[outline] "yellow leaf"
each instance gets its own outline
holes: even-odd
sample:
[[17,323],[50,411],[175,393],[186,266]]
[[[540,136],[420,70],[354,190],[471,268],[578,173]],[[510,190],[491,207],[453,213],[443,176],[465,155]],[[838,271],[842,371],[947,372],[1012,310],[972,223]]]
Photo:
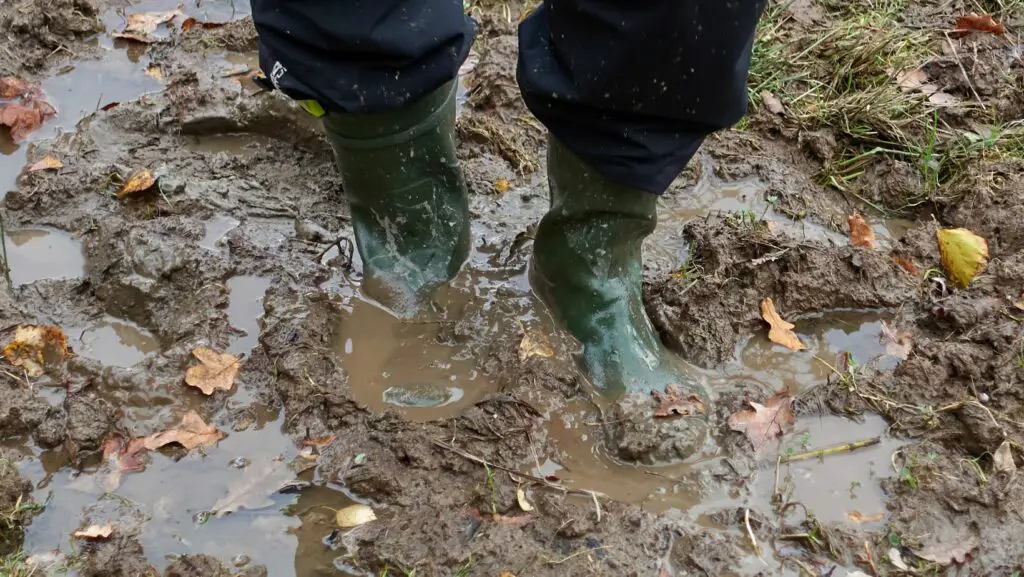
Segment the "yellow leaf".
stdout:
[[502,178],[497,180],[494,184],[494,188],[498,193],[503,194],[509,191],[511,187],[510,182],[506,179]]
[[22,367],[31,379],[44,375],[43,365],[48,354],[52,360],[61,361],[68,355],[67,341],[63,332],[59,327],[24,325],[17,327],[14,339],[4,347],[3,354],[12,365]]
[[339,527],[344,528],[349,528],[359,526],[377,519],[375,514],[371,508],[365,505],[359,504],[355,504],[341,509],[336,512],[336,522]]
[[525,490],[520,486],[517,490],[517,500],[520,507],[524,512],[530,512],[534,510],[534,507],[529,502],[525,494]]
[[164,82],[164,77],[162,69],[159,65],[155,64],[151,64],[145,69],[145,74],[153,78],[159,82]]
[[851,511],[847,513],[847,517],[851,522],[858,523],[874,523],[882,521],[885,516],[883,512],[871,515],[867,515],[863,514],[858,511]]
[[145,169],[141,169],[133,173],[124,184],[118,193],[118,197],[123,197],[145,191],[151,188],[155,183],[155,179],[150,171]]
[[524,361],[534,356],[549,358],[553,356],[553,351],[547,339],[543,334],[537,333],[524,332],[524,335],[520,343],[519,354],[520,361]]
[[82,530],[77,530],[73,532],[73,538],[99,539],[103,539],[108,537],[112,534],[114,529],[111,523],[104,525],[92,525]]
[[761,304],[761,308],[762,318],[770,325],[769,340],[775,343],[786,347],[793,351],[800,351],[806,348],[792,330],[796,326],[786,321],[776,312],[772,299],[770,297],[764,299]]
[[987,242],[981,237],[966,229],[958,228],[956,229],[939,229],[936,234],[942,263],[946,272],[956,284],[962,287],[967,287],[988,262],[989,254]]
[[61,161],[53,156],[48,155],[30,166],[28,169],[29,172],[34,172],[61,168],[63,165]]
[[239,369],[239,358],[227,353],[219,353],[209,348],[203,347],[197,347],[192,353],[202,364],[191,367],[186,371],[185,380],[186,384],[200,389],[206,395],[212,395],[215,390],[228,390],[232,388],[235,377]]

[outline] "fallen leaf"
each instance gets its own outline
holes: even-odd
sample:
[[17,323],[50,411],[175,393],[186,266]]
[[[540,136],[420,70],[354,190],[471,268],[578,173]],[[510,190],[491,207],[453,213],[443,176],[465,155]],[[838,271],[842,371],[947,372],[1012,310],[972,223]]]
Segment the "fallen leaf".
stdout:
[[63,360],[68,354],[67,340],[62,330],[58,327],[46,326],[23,325],[16,328],[14,339],[3,348],[3,356],[14,366],[22,367],[31,379],[41,376],[45,373],[43,366],[48,358],[58,362]]
[[858,212],[854,211],[848,218],[848,225],[850,229],[850,235],[851,245],[855,247],[861,247],[871,249],[875,248],[876,244],[876,239],[873,231],[867,222]]
[[196,26],[206,29],[212,29],[221,27],[225,25],[225,23],[213,22],[201,22],[192,17],[188,17],[182,22],[181,29],[184,33],[185,32]]
[[60,169],[63,165],[59,159],[49,155],[47,155],[40,160],[33,164],[28,168],[28,172],[36,172],[46,170]]
[[964,563],[971,551],[978,547],[979,543],[973,536],[962,543],[948,543],[936,544],[914,552],[917,557],[943,565],[948,565],[954,562],[959,563]]
[[330,435],[330,436],[319,438],[304,439],[301,443],[305,446],[314,447],[323,447],[331,444],[337,439],[337,435]]
[[198,347],[191,352],[202,363],[187,369],[185,376],[185,381],[187,385],[200,389],[206,395],[211,395],[217,390],[231,390],[240,365],[240,358],[228,353],[219,353],[207,347]]
[[956,105],[960,100],[956,97],[943,91],[937,91],[928,95],[928,100],[929,102],[938,106],[951,106]]
[[654,417],[690,416],[701,414],[705,414],[706,410],[702,399],[698,395],[688,391],[676,384],[669,384],[664,392],[652,391],[652,395],[659,404],[654,412]]
[[499,194],[503,194],[509,191],[511,187],[510,182],[506,179],[502,178],[495,181],[494,186],[495,191],[499,193]]
[[973,31],[984,32],[1000,35],[1005,34],[1005,26],[1001,23],[995,21],[991,15],[985,14],[981,15],[973,12],[967,15],[957,17],[955,27],[960,36],[968,34]]
[[938,86],[933,84],[929,84],[929,78],[926,72],[920,68],[915,68],[902,71],[896,75],[896,81],[898,86],[905,91],[910,92],[915,91],[919,91],[926,94],[930,94],[939,90]]
[[851,522],[858,523],[871,523],[878,522],[884,519],[884,513],[878,513],[874,515],[864,515],[857,511],[851,511],[847,513],[847,517]]
[[19,97],[27,93],[31,90],[27,82],[15,77],[7,76],[9,77],[0,77],[0,98],[11,99]]
[[788,348],[792,351],[800,351],[806,348],[792,330],[796,326],[783,320],[776,310],[772,300],[769,296],[761,302],[761,308],[762,318],[770,325],[769,340],[774,343],[779,344]]
[[919,272],[919,270],[915,263],[907,258],[894,256],[892,259],[894,263],[901,267],[907,272],[912,275],[916,276]]
[[883,320],[881,323],[881,332],[879,342],[885,345],[887,354],[894,357],[905,360],[909,355],[912,348],[912,336],[909,332],[896,330],[896,329]]
[[144,439],[135,439],[128,441],[118,435],[104,441],[102,448],[103,461],[109,471],[104,483],[104,489],[109,492],[115,490],[119,485],[123,474],[137,472],[143,470],[143,465],[139,458],[139,453],[146,449]]
[[905,571],[909,571],[909,568],[903,559],[900,550],[896,548],[890,548],[887,555],[892,565],[898,569]]
[[349,528],[359,526],[376,520],[377,518],[373,510],[368,506],[360,504],[356,504],[341,509],[336,512],[336,524],[342,528]]
[[520,343],[519,352],[519,358],[521,362],[535,356],[546,358],[552,357],[554,353],[545,335],[538,332],[528,332],[524,331],[524,335]]
[[55,114],[53,108],[44,102],[35,101],[29,104],[13,103],[4,103],[0,109],[0,124],[9,128],[12,140],[19,142],[24,140],[29,133],[39,128],[43,122]]
[[119,106],[120,102],[114,101],[105,105],[100,108],[101,111],[108,111]]
[[144,439],[146,449],[154,450],[172,443],[177,443],[190,450],[199,446],[213,445],[226,435],[215,427],[204,422],[197,412],[191,410],[183,416],[180,426],[149,436]]
[[124,197],[148,190],[154,186],[156,180],[150,171],[146,169],[140,169],[131,174],[126,182],[122,186],[117,195],[119,197]]
[[989,256],[988,246],[985,239],[964,228],[939,229],[936,234],[943,267],[954,282],[962,287],[967,287],[976,276],[986,266]]
[[731,429],[735,431],[744,432],[754,447],[755,451],[759,451],[771,440],[783,434],[784,427],[791,425],[796,421],[792,412],[793,399],[787,392],[783,391],[775,394],[766,401],[764,405],[752,401],[748,402],[754,410],[738,411],[729,417],[728,422]]
[[98,539],[103,539],[108,537],[112,534],[114,529],[110,523],[103,525],[92,525],[82,530],[75,530],[72,535],[75,538]]
[[256,510],[271,506],[275,503],[271,497],[296,477],[284,462],[272,459],[268,459],[246,467],[240,477],[230,484],[226,495],[220,499],[213,505],[212,509],[218,517],[243,509]]
[[759,95],[764,105],[771,113],[781,115],[785,113],[784,107],[780,100],[770,91],[762,91]]
[[145,74],[149,76],[162,83],[164,81],[164,77],[162,69],[159,65],[150,63],[145,70]]
[[529,514],[525,515],[518,515],[514,516],[510,515],[503,515],[495,513],[490,516],[493,521],[504,524],[518,527],[522,527],[530,523],[534,520],[534,516]]
[[499,574],[499,577],[515,577],[517,576],[509,572],[504,571]]
[[127,22],[124,31],[112,34],[113,37],[133,40],[144,43],[152,43],[158,40],[148,35],[161,24],[167,23],[182,13],[177,10],[173,11],[132,13],[127,16]]
[[517,490],[517,500],[520,508],[525,512],[530,512],[534,510],[534,507],[529,502],[525,494],[525,490],[520,486]]
[[1012,448],[1010,441],[1004,440],[997,449],[993,455],[994,468],[997,472],[1012,473],[1017,470],[1013,455]]

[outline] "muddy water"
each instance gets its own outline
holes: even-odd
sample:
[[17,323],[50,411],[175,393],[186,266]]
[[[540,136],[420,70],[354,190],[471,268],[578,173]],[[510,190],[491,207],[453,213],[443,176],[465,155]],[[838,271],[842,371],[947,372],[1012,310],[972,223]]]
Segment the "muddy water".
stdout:
[[81,243],[66,232],[42,228],[31,228],[6,232],[5,240],[8,263],[12,282],[17,286],[47,279],[79,278],[84,274],[85,260]]
[[71,348],[78,355],[96,360],[106,366],[121,367],[132,367],[147,357],[160,351],[159,341],[151,333],[131,322],[111,317],[107,317],[90,326],[81,329],[75,328],[66,329]]
[[238,335],[234,338],[229,346],[228,351],[234,354],[248,354],[258,342],[259,334],[259,320],[263,315],[263,297],[270,284],[270,279],[256,276],[238,276],[228,280],[229,297],[228,316],[233,328],[238,331]]

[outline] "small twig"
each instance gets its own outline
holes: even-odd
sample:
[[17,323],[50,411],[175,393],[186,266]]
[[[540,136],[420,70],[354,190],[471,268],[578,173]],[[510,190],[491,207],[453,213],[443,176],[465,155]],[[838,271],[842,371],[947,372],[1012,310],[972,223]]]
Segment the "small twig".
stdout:
[[602,518],[602,512],[600,504],[596,493],[592,491],[588,491],[591,496],[596,510],[597,522],[600,523]]
[[875,564],[869,542],[864,540],[864,549],[867,556],[867,561],[870,566],[872,571],[875,576],[881,575],[878,570]]
[[566,562],[572,559],[581,555],[595,551],[611,548],[604,546],[598,546],[600,547],[589,548],[585,548],[560,560],[547,560],[546,563],[550,565],[558,565]]
[[[818,457],[823,457],[852,451],[877,444],[881,442],[881,436],[869,439],[861,440],[816,450],[780,456],[779,463],[786,463]],[[778,478],[776,475],[776,482]]]
[[778,490],[779,484],[779,479],[780,467],[782,460],[781,454],[777,459],[773,489],[772,498],[773,502],[777,500],[779,496]]
[[750,524],[750,510],[748,507],[745,511],[744,521],[747,531],[755,552],[759,558],[763,559],[761,554],[761,550],[756,540],[754,533]]
[[13,285],[13,281],[11,280],[9,263],[6,242],[6,235],[4,223],[2,216],[0,216],[0,253],[2,253],[2,260],[0,260],[0,271],[1,269],[9,285]]
[[985,103],[977,92],[966,70],[963,65],[956,49],[949,36],[948,32],[943,32],[948,45],[952,51],[959,67],[971,91],[980,104],[983,110],[987,110]]

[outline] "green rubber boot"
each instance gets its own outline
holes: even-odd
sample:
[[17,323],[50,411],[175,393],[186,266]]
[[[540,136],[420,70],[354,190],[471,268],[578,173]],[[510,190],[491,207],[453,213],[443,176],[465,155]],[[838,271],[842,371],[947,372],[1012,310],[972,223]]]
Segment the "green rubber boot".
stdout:
[[549,137],[548,170],[551,204],[536,233],[530,283],[538,295],[582,345],[581,370],[596,388],[613,397],[626,392],[648,393],[675,384],[699,396],[705,407],[709,407],[704,390],[684,374],[682,362],[664,348],[645,312],[642,300],[642,241],[656,228],[658,196],[614,183],[594,171],[554,138]]
[[346,196],[350,203],[355,240],[364,268],[363,291],[398,316],[407,319],[425,308],[436,289],[454,277],[468,257],[470,246],[470,227],[467,188],[455,154],[454,133],[456,85],[454,81],[402,109],[379,113],[354,115],[330,113],[322,120],[335,154]]

